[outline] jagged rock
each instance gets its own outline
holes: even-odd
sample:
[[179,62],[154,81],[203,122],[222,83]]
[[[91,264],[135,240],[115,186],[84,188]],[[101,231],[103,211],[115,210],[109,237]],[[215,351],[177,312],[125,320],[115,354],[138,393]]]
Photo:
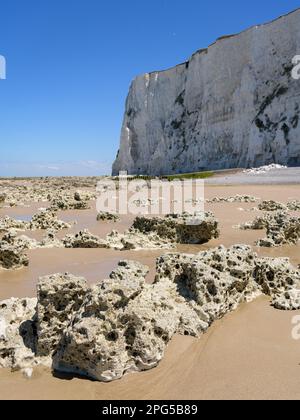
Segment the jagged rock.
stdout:
[[163,357],[166,346],[177,330],[182,318],[187,324],[189,317],[196,336],[203,330],[203,324],[195,313],[176,292],[176,288],[169,282],[165,281],[155,285],[147,285],[144,280],[147,270],[139,264],[122,262],[121,271],[125,268],[131,272],[124,284],[123,275],[113,273],[111,279],[93,287],[87,295],[82,307],[67,330],[65,330],[63,339],[54,360],[54,368],[61,371],[77,373],[102,381],[112,381],[120,378],[126,373],[150,369],[156,366]]
[[44,238],[38,243],[38,247],[41,248],[60,248],[64,247],[64,246],[63,242],[56,237],[56,230],[54,229],[48,229]]
[[93,195],[76,191],[73,197],[66,195],[59,197],[54,198],[51,203],[51,209],[58,210],[83,210],[90,209],[90,207],[89,200],[92,199]]
[[263,247],[275,247],[284,245],[288,244],[292,244],[296,245],[298,243],[300,236],[300,218],[292,217],[289,216],[288,213],[282,212],[278,212],[273,215],[273,217],[266,219],[267,227],[267,237],[258,241],[257,244]]
[[169,239],[161,237],[154,232],[151,232],[147,234],[141,233],[139,230],[131,228],[122,234],[116,231],[112,231],[106,238],[106,242],[108,247],[112,249],[121,250],[130,250],[153,249],[171,249],[175,246]]
[[21,250],[35,249],[42,248],[59,248],[63,247],[63,242],[56,238],[56,231],[51,229],[48,230],[44,238],[40,241],[30,238],[24,235],[18,236],[16,231],[14,229],[10,229],[2,238],[2,241]]
[[57,274],[40,278],[37,287],[37,297],[38,301],[37,308],[37,356],[50,356],[55,350],[60,341],[63,331],[68,325],[74,314],[78,311],[82,304],[85,295],[87,291],[87,284],[85,279],[68,274]]
[[260,203],[258,207],[260,211],[266,211],[270,212],[283,210],[287,210],[287,206],[281,203],[271,200],[266,200],[261,203]]
[[300,290],[294,290],[292,289],[288,291],[273,297],[272,302],[272,304],[276,309],[281,310],[299,310],[300,308]]
[[300,211],[300,200],[295,200],[293,201],[288,203],[287,206],[290,211]]
[[300,146],[299,127],[300,109],[299,105],[300,83],[292,78],[292,60],[299,49],[300,9],[267,24],[253,27],[237,35],[221,37],[207,48],[197,51],[187,62],[162,72],[154,72],[137,77],[132,83],[127,100],[121,136],[120,149],[113,167],[113,175],[118,175],[121,170],[133,175],[162,175],[231,168],[248,168],[277,163],[282,165],[295,166],[300,165]]
[[193,307],[201,317],[202,320],[210,324],[230,311],[235,309],[242,302],[253,300],[260,293],[252,275],[254,267],[254,260],[256,256],[252,251],[250,247],[244,246],[235,246],[229,249],[222,247],[213,250],[202,252],[197,255],[169,254],[158,259],[156,281],[167,278],[176,283],[179,292]]
[[272,303],[275,308],[285,310],[293,310],[300,309],[300,271],[295,269],[290,263],[289,258],[279,258],[277,259],[267,258],[256,259],[254,275],[255,280],[259,285],[263,293],[272,297]]
[[10,229],[13,229],[23,231],[29,229],[30,225],[28,222],[16,220],[7,216],[5,217],[0,219],[0,231],[6,232]]
[[36,339],[34,318],[35,318],[37,299],[17,299],[14,298],[0,302],[0,368],[9,368],[15,370],[30,368],[38,364],[35,354]]
[[108,221],[117,222],[121,219],[120,218],[118,215],[107,212],[99,212],[97,216],[97,221]]
[[253,196],[245,195],[234,195],[236,196],[224,197],[215,197],[211,199],[206,200],[207,203],[254,203],[260,200],[259,199],[259,198]]
[[73,234],[65,235],[67,236],[63,239],[63,243],[66,248],[107,248],[107,244],[105,240],[102,239],[97,236],[92,234],[86,229],[82,231],[81,231],[74,235]]
[[250,229],[256,230],[265,229],[267,230],[267,237],[258,241],[256,245],[263,247],[275,247],[284,245],[289,244],[297,244],[299,240],[300,236],[300,218],[295,217],[291,217],[287,212],[283,211],[279,211],[272,213],[266,213],[262,216],[257,217],[254,221],[238,226],[241,229],[247,230]]
[[257,258],[255,262],[255,269],[254,274],[255,280],[261,288],[263,293],[270,296],[276,293],[289,290],[293,288],[297,288],[300,284],[300,271],[295,269],[290,263],[290,260],[287,258]]
[[[83,375],[102,381],[110,381],[121,378],[126,373],[150,369],[156,366],[163,358],[166,347],[176,333],[198,337],[217,319],[236,308],[240,303],[250,301],[261,293],[269,295],[274,306],[281,309],[299,309],[300,295],[300,271],[294,268],[287,259],[259,258],[249,246],[237,245],[227,249],[223,247],[201,252],[195,255],[173,253],[160,257],[157,262],[157,275],[153,284],[147,284],[145,279],[149,269],[138,263],[122,260],[109,278],[88,289],[85,279],[59,274],[39,279],[37,313],[32,309],[18,317],[19,305],[8,307],[9,314],[3,317],[0,303],[0,354],[3,365],[10,367],[20,366],[29,369],[44,360],[48,361],[52,357],[54,370]],[[7,316],[18,319],[17,327],[13,331],[11,339],[19,343],[18,328],[21,321],[30,321],[23,335],[29,343],[30,353],[25,352],[21,344],[21,355],[16,357],[21,361],[16,364],[11,361],[18,351],[1,337],[7,335],[3,320]],[[12,348],[12,352],[4,351]]]
[[266,228],[268,226],[270,218],[274,217],[265,213],[265,214],[261,216],[257,216],[253,221],[242,224],[236,227],[242,230],[262,230]]
[[212,213],[206,213],[204,214],[195,215],[185,214],[179,215],[175,214],[164,217],[156,217],[152,218],[142,217],[137,217],[133,223],[132,228],[137,230],[144,234],[155,233],[161,238],[167,239],[171,242],[185,244],[203,244],[214,238],[219,238],[218,222]]
[[4,240],[0,240],[0,267],[6,269],[16,269],[28,266],[29,262],[28,256],[24,252],[24,242],[22,241],[18,243],[10,243]]
[[30,229],[33,230],[41,230],[52,229],[59,230],[68,229],[72,226],[71,225],[58,219],[56,214],[55,212],[48,209],[45,209],[34,215],[30,223]]
[[18,236],[17,231],[13,230],[15,229],[11,229],[2,237],[2,241],[20,250],[22,250],[35,249],[39,247],[38,241],[35,240],[24,235],[20,236]]

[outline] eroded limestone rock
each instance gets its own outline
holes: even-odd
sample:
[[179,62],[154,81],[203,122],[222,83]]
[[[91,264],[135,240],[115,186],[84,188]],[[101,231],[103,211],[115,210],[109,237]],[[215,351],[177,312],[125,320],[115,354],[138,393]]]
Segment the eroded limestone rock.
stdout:
[[142,217],[137,217],[134,222],[132,228],[137,230],[144,234],[148,234],[154,232],[161,238],[167,239],[171,242],[185,244],[203,244],[214,238],[219,238],[218,222],[212,213],[206,213],[197,215],[184,214],[180,215],[176,214],[163,217],[156,217],[152,218]]
[[260,209],[258,210],[270,212],[283,210],[287,210],[287,206],[279,202],[277,202],[273,200],[266,200],[261,203],[260,203],[258,207]]
[[236,194],[238,195],[227,197],[215,197],[211,199],[206,200],[207,203],[254,203],[260,200],[259,198],[253,196],[247,195],[242,195]]
[[300,200],[294,200],[290,202],[287,205],[288,209],[291,211],[300,211]]
[[5,232],[6,232],[10,229],[14,229],[16,230],[23,231],[29,229],[29,225],[30,226],[28,222],[16,220],[7,216],[5,217],[0,219],[0,231]]
[[112,249],[125,251],[126,250],[138,250],[147,249],[151,250],[158,249],[171,249],[175,247],[175,244],[171,242],[168,238],[163,238],[154,232],[150,232],[147,234],[141,232],[137,229],[131,228],[122,234],[116,231],[112,231],[106,238],[107,247]]
[[28,256],[24,252],[25,248],[24,241],[22,240],[15,243],[15,242],[10,243],[8,239],[9,238],[5,238],[0,241],[0,268],[9,269],[17,269],[28,266],[29,262]]
[[50,356],[56,349],[62,335],[63,330],[67,327],[72,317],[80,308],[87,290],[87,284],[85,279],[68,274],[57,274],[40,278],[37,287],[37,297],[38,301],[37,308],[37,356]]
[[258,216],[254,221],[239,226],[239,228],[246,230],[249,229],[259,230],[262,229],[266,229],[267,233],[267,237],[258,241],[256,245],[263,247],[275,247],[284,245],[289,244],[297,244],[299,240],[300,236],[300,218],[290,216],[288,212],[282,211],[278,211],[280,212],[266,213],[262,216]]
[[31,221],[30,224],[30,229],[33,230],[41,230],[52,229],[59,230],[68,229],[72,226],[71,225],[58,219],[56,214],[55,212],[48,209],[44,209],[46,210],[42,210],[33,216]]
[[[134,263],[122,262],[118,270],[111,275],[111,279],[93,287],[87,295],[82,307],[65,333],[63,339],[54,360],[54,369],[81,374],[102,381],[112,381],[120,378],[126,373],[150,369],[156,366],[163,357],[166,346],[178,329],[181,322],[190,320],[190,327],[197,336],[203,329],[203,324],[195,313],[177,293],[175,285],[165,281],[155,285],[146,284],[144,278],[147,270],[139,264]],[[123,276],[124,268],[130,272],[130,276]]]
[[115,222],[115,223],[119,221],[120,219],[120,217],[118,215],[107,212],[99,212],[97,216],[97,221],[104,221]]
[[0,367],[16,370],[31,368],[39,363],[35,357],[36,336],[35,333],[35,321],[34,321],[36,310],[37,299],[17,299],[13,298],[11,299],[0,302]]
[[67,236],[63,239],[63,243],[66,248],[107,248],[107,244],[105,240],[102,239],[97,236],[92,234],[86,229],[84,230],[79,232],[74,235],[73,234],[65,235]]
[[[29,343],[35,343],[27,359],[22,355],[20,366],[30,368],[38,363],[41,356],[46,360],[53,359],[53,368],[59,371],[88,376],[93,379],[103,381],[117,380],[127,373],[152,369],[162,360],[167,345],[176,333],[198,337],[209,328],[212,323],[237,307],[241,302],[249,302],[262,293],[271,297],[273,306],[280,309],[300,309],[300,271],[294,268],[287,259],[259,258],[249,246],[237,245],[230,248],[220,247],[193,255],[176,253],[164,255],[157,260],[157,272],[154,284],[148,284],[145,279],[149,269],[137,262],[121,261],[110,277],[89,288],[84,279],[67,274],[59,274],[42,278],[38,284],[38,294],[37,313],[31,308],[28,315],[21,313],[22,320],[30,321],[31,333]],[[13,367],[12,357],[7,355],[16,354],[14,349],[12,353],[0,352],[3,366]],[[11,318],[16,317],[15,312],[19,310],[19,304],[8,308]],[[0,305],[0,338],[4,328],[1,319],[1,302]],[[18,333],[16,328],[12,334],[18,342]]]
[[56,197],[51,201],[51,209],[58,210],[83,210],[90,209],[90,205],[89,201],[93,198],[94,198],[94,194],[85,193],[79,192],[81,191],[76,191],[73,196],[71,196],[67,194]]

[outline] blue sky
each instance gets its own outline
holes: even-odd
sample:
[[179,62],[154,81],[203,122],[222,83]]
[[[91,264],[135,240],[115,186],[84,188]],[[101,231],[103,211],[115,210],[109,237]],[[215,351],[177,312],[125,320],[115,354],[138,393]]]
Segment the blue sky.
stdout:
[[241,0],[217,0],[211,1],[189,0],[147,0],[1,0],[0,55],[5,56],[7,63],[7,80],[0,80],[0,176],[85,175],[109,174],[118,147],[125,100],[131,80],[138,74],[167,68],[186,60],[194,51],[206,46],[222,35],[235,33],[254,25],[273,19],[300,6],[300,1],[253,0],[247,3]]

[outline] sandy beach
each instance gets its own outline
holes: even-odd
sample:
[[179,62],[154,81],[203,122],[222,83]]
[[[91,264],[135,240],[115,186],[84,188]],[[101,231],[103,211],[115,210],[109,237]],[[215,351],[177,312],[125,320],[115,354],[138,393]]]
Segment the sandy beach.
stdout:
[[[199,339],[177,336],[172,341],[161,364],[156,368],[148,372],[127,375],[121,380],[107,384],[66,376],[55,377],[46,368],[37,368],[31,379],[25,379],[21,373],[12,373],[6,370],[0,370],[0,399],[187,399],[292,399],[300,397],[300,343],[292,339],[292,318],[300,313],[278,311],[271,307],[268,297],[261,297],[249,304],[244,304],[237,310],[216,323]],[[151,268],[147,280],[153,282],[156,258],[162,254],[163,250],[149,251],[120,251],[97,249],[39,249],[29,251],[30,266],[16,271],[0,271],[0,300],[12,297],[34,297],[36,292],[36,284],[40,276],[61,272],[67,272],[85,277],[91,285],[107,277],[121,259],[128,259],[141,262]],[[263,231],[241,231],[233,226],[252,220],[257,216],[257,212],[249,211],[254,203],[215,203],[206,205],[205,210],[213,211],[220,223],[221,236],[204,245],[178,245],[178,251],[195,254],[205,249],[213,248],[221,244],[227,247],[236,244],[249,244],[259,255],[273,257],[289,257],[296,267],[300,262],[300,245],[291,245],[274,248],[260,248],[254,246],[255,241],[263,236]],[[236,185],[224,186],[207,184],[205,190],[206,198],[233,196],[237,194],[249,194],[267,200],[278,200],[284,203],[300,197],[300,185]],[[60,212],[58,217],[65,221],[77,220],[77,225],[71,227],[72,232],[86,227],[93,233],[103,237],[112,229],[111,224],[96,223],[96,211],[94,202],[90,210]],[[30,217],[37,210],[35,204],[25,208],[0,209],[0,217],[6,215],[18,218]],[[117,225],[117,229],[124,230],[130,226],[133,217],[125,216]],[[26,232],[34,236],[36,232]]]

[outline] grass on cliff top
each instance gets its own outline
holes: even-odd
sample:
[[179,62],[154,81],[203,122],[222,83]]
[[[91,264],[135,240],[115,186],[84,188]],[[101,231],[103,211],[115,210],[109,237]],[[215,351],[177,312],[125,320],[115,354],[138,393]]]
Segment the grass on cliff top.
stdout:
[[172,181],[178,179],[182,180],[187,179],[206,179],[211,177],[214,176],[214,172],[210,171],[206,171],[208,172],[200,172],[183,174],[171,175],[164,177],[161,178],[165,179],[169,179],[167,180]]
[[[150,181],[156,179],[164,180],[168,180],[170,182],[175,180],[194,179],[206,179],[212,177],[215,173],[211,171],[206,171],[208,172],[199,172],[183,174],[168,175],[158,176],[157,177],[153,176],[142,175],[130,176],[128,177],[132,180],[141,180]],[[117,181],[119,181],[120,178],[118,176],[113,178]]]

